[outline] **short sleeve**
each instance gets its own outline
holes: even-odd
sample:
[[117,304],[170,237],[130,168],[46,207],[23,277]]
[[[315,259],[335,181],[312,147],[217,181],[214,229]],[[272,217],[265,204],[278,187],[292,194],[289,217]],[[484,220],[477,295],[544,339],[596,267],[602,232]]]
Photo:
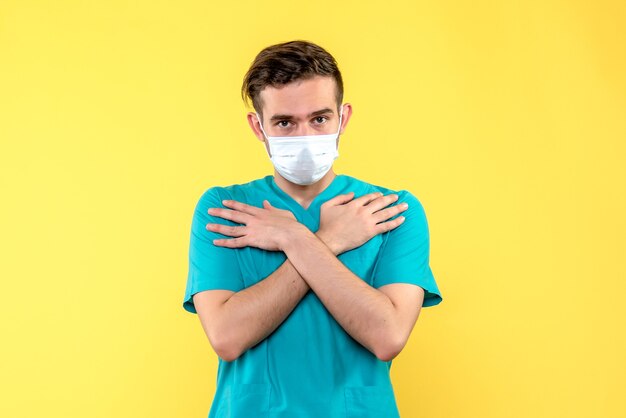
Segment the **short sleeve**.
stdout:
[[188,274],[183,304],[184,309],[192,313],[197,313],[192,298],[195,293],[206,290],[222,289],[236,292],[244,288],[243,281],[235,249],[217,246],[212,243],[214,239],[230,237],[206,229],[206,223],[218,223],[228,225],[239,225],[231,221],[207,214],[210,207],[223,207],[222,198],[216,186],[205,191],[196,205],[192,220],[189,249],[189,259]]
[[423,308],[441,303],[442,298],[429,264],[429,256],[430,246],[428,225],[424,209],[419,200],[408,191],[403,190],[397,193],[399,197],[395,204],[405,202],[409,205],[408,209],[396,216],[405,216],[404,222],[387,233],[387,237],[384,242],[373,272],[373,286],[377,288],[392,283],[406,283],[418,285],[425,290]]

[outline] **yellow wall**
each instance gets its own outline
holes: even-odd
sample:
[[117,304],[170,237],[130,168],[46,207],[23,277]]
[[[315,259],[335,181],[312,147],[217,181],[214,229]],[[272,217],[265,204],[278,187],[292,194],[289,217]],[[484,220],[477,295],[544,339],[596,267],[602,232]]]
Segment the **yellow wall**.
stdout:
[[338,58],[354,113],[334,170],[391,188],[411,190],[425,206],[431,233],[431,266],[445,299],[440,306],[424,309],[407,347],[395,361],[391,372],[403,418],[470,417],[624,417],[626,286],[626,186],[626,8],[623,1],[401,1],[235,2],[175,1],[1,1],[0,6],[0,311],[0,417],[205,417],[213,394],[217,361],[196,317],[182,310],[191,217],[199,195],[210,186],[240,183],[273,173],[263,145],[249,132],[239,91],[242,77],[257,51],[270,44],[300,38],[320,43]]

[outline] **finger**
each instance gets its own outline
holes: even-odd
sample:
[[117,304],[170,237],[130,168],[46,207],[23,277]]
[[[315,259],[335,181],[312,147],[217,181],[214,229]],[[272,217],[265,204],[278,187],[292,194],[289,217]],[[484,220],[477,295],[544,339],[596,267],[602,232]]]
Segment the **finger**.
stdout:
[[383,196],[379,197],[370,202],[367,206],[371,211],[372,213],[377,211],[388,206],[394,202],[398,200],[398,195],[393,193]]
[[282,209],[272,206],[270,202],[268,200],[264,200],[263,202],[263,206],[264,208],[269,210],[270,209],[274,210],[280,216],[284,216],[292,218],[295,220],[296,218],[292,211],[286,209]]
[[[377,223],[387,220],[393,216],[404,211],[408,209],[408,204],[404,201],[403,203],[397,204],[375,212],[373,214],[374,218]],[[374,204],[374,202],[371,204],[367,207]]]
[[366,205],[373,200],[384,195],[380,192],[374,192],[359,197],[359,198],[354,199],[351,203],[359,206],[363,206]]
[[390,221],[389,221],[378,224],[376,226],[375,230],[377,234],[381,234],[389,231],[396,228],[402,224],[404,222],[405,218],[404,216],[400,216]]
[[217,246],[225,247],[230,248],[237,248],[246,247],[247,245],[244,237],[238,237],[240,238],[224,239],[217,239],[213,240],[213,244]]
[[225,235],[233,237],[238,237],[246,235],[246,226],[231,226],[219,224],[210,223],[206,225],[206,229],[212,231]]
[[260,213],[261,209],[257,207],[240,202],[233,200],[223,200],[222,203],[223,205],[241,212],[246,213],[252,215],[256,215]]
[[324,206],[334,206],[343,204],[349,202],[354,196],[354,192],[348,192],[350,193],[338,195],[327,201],[322,204]]
[[248,224],[251,215],[239,211],[222,208],[209,208],[207,212],[211,215],[236,222],[242,224]]

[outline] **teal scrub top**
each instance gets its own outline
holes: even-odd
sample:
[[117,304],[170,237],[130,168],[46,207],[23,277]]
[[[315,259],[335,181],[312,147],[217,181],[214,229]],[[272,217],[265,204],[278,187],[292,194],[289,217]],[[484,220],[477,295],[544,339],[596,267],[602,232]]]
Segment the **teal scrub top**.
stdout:
[[[345,332],[310,289],[293,311],[271,335],[230,363],[218,357],[217,387],[208,418],[247,418],[251,417],[292,418],[304,417],[319,418],[390,418],[399,416],[390,376],[391,361],[383,362]],[[282,251],[268,251],[253,247],[227,248],[214,245],[212,239],[229,237],[206,229],[206,223],[240,225],[232,221],[209,215],[206,210],[211,207],[223,207],[222,199],[236,200],[260,208],[265,198],[275,207],[291,211],[299,221],[315,233],[319,229],[320,204],[338,195],[354,191],[356,197],[378,191],[384,194],[397,193],[399,198],[395,204],[407,202],[409,206],[402,214],[406,219],[399,227],[374,237],[359,247],[338,255],[341,262],[357,276],[375,288],[392,283],[408,283],[420,286],[425,290],[423,308],[441,303],[442,298],[429,265],[429,233],[424,209],[416,197],[406,190],[396,191],[370,184],[350,176],[339,174],[305,209],[277,185],[272,175],[243,184],[210,188],[204,192],[197,203],[192,221],[189,254],[189,268],[183,306],[188,312],[196,313],[192,297],[195,293],[212,289],[224,289],[236,292],[251,286],[272,274],[287,259]]]

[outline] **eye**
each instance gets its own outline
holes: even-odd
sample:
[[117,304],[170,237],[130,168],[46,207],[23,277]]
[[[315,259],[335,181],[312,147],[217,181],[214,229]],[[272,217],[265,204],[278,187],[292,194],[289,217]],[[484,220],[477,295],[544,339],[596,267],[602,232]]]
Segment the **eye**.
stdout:
[[325,123],[328,119],[328,117],[324,116],[317,116],[314,120],[316,124],[321,124]]
[[276,125],[282,128],[285,128],[289,126],[290,122],[287,120],[282,120],[278,122],[277,123]]

